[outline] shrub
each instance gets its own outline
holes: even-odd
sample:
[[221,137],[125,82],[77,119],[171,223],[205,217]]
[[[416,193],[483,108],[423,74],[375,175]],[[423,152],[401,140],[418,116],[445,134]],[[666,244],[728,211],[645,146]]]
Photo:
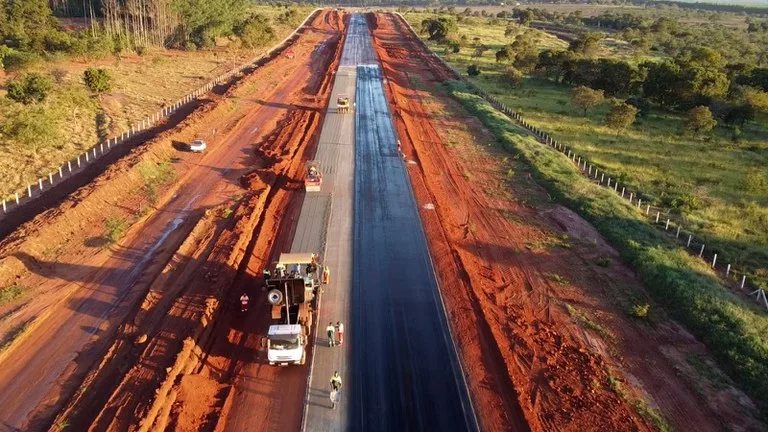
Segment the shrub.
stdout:
[[631,313],[632,316],[636,318],[647,318],[649,314],[650,306],[650,305],[646,303],[647,304],[640,304],[632,306]]
[[481,71],[479,67],[478,66],[474,64],[470,64],[467,68],[467,74],[470,76],[476,76],[480,75]]
[[101,94],[107,92],[111,89],[111,74],[106,69],[100,68],[88,68],[84,73],[84,82],[87,88],[94,93]]
[[459,42],[454,40],[450,40],[449,42],[448,40],[448,46],[451,52],[451,53],[456,54],[460,52],[461,50],[461,46]]
[[46,145],[52,145],[60,136],[59,123],[57,118],[43,105],[31,105],[6,114],[6,118],[0,127],[0,134],[5,138],[30,148],[34,152]]
[[114,243],[119,240],[119,239],[125,231],[127,227],[127,223],[125,220],[114,217],[109,217],[105,222],[105,227],[107,231],[105,236],[106,240],[110,243]]
[[764,174],[760,169],[751,168],[745,175],[741,183],[744,190],[749,193],[756,194],[761,193],[765,190],[768,183]]
[[40,61],[40,57],[36,54],[29,52],[22,52],[9,48],[2,54],[2,62],[3,68],[7,71],[17,71],[37,62]]
[[37,73],[29,73],[17,78],[9,81],[7,85],[7,97],[12,100],[25,104],[30,104],[34,102],[42,102],[47,96],[52,86],[51,80]]

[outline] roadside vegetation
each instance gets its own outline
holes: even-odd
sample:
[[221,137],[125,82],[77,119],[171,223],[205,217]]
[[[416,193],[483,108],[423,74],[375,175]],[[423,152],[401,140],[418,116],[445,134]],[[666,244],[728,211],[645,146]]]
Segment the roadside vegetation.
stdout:
[[[768,288],[768,125],[768,19],[752,16],[740,16],[742,25],[725,26],[713,19],[709,25],[684,22],[682,18],[700,11],[681,11],[679,21],[672,11],[664,15],[658,9],[642,12],[605,13],[588,17],[575,11],[558,12],[551,10],[507,8],[493,14],[461,9],[405,13],[406,18],[434,50],[471,81],[522,114],[527,121],[586,156],[602,170],[609,172],[622,183],[643,192],[642,200],[671,210],[711,250],[740,270],[748,272],[758,285]],[[722,21],[734,24],[735,14],[708,12],[722,17]],[[558,26],[553,35],[528,26]],[[442,22],[443,32],[429,31],[434,22]]]
[[213,78],[249,60],[290,33],[313,9],[307,5],[269,4],[255,5],[245,0],[174,0],[167,2],[149,1],[144,14],[126,14],[121,8],[129,8],[131,4],[95,1],[91,10],[86,2],[67,0],[48,2],[44,0],[18,0],[0,5],[0,65],[0,173],[0,198],[9,198],[15,192],[96,144],[127,129]]
[[[470,91],[462,83],[447,83],[447,89],[469,112],[478,117],[495,136],[504,148],[527,162],[531,167],[536,180],[548,189],[552,196],[586,218],[620,253],[634,269],[654,298],[701,340],[705,343],[723,368],[734,380],[765,412],[768,395],[768,385],[763,378],[768,371],[768,318],[766,314],[720,286],[718,278],[706,265],[677,246],[671,239],[648,224],[636,210],[614,193],[598,186],[581,175],[566,156],[549,147],[540,144],[524,130]],[[648,311],[644,304],[632,310],[639,319],[647,315]],[[583,321],[575,310],[570,314]]]
[[11,285],[0,289],[0,307],[5,305],[21,298],[25,296],[29,290],[29,287],[27,286],[16,284]]

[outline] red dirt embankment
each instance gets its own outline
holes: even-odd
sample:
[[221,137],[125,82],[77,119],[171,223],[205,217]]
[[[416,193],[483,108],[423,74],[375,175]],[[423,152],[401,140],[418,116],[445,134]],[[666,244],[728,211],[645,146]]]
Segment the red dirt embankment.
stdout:
[[[707,356],[701,345],[658,311],[657,325],[634,321],[626,312],[634,301],[650,303],[655,315],[656,309],[630,270],[622,265],[618,256],[587,223],[567,209],[552,204],[544,191],[525,174],[526,167],[492,146],[493,136],[449,98],[438,95],[436,84],[452,77],[412,35],[402,20],[394,15],[370,15],[369,22],[385,74],[394,122],[407,159],[410,174],[436,269],[479,419],[484,430],[651,430],[667,423],[677,430],[721,430],[725,424],[750,431],[755,425],[748,416],[739,416],[740,402],[723,403],[725,396],[744,397],[732,387],[719,391],[718,397],[702,397],[693,383],[707,380],[701,376],[681,376],[685,367],[669,354]],[[415,89],[411,80],[417,78],[420,87],[431,86],[432,92]]]
[[[322,113],[327,107],[334,79],[333,73],[311,75],[305,92],[318,95],[318,99],[305,110],[294,112],[298,119],[311,122],[311,130],[279,129],[271,139],[279,142],[300,136],[306,146],[301,157],[294,159],[290,168],[282,180],[282,186],[276,190],[268,210],[232,288],[233,293],[247,292],[253,304],[246,317],[241,316],[234,304],[218,323],[216,332],[209,346],[205,347],[204,361],[195,372],[195,379],[180,384],[186,395],[194,395],[197,389],[218,388],[217,401],[204,412],[199,411],[193,397],[190,401],[181,397],[173,412],[179,432],[196,430],[202,415],[215,419],[216,431],[265,430],[293,431],[300,429],[308,368],[276,368],[267,364],[261,339],[272,320],[261,287],[261,270],[276,256],[290,247],[302,202],[303,192],[303,163],[314,155],[323,119]],[[330,14],[326,23],[340,37],[327,44],[331,61],[318,70],[336,71],[340,60],[346,33],[347,14]]]
[[[297,195],[304,162],[313,151],[322,121],[322,109],[327,105],[332,74],[312,74],[310,70],[334,71],[340,54],[339,13],[324,10],[314,21],[308,33],[314,36],[295,48],[296,57],[290,66],[283,60],[281,67],[291,67],[296,80],[291,81],[290,96],[279,101],[289,107],[283,119],[272,119],[271,131],[254,148],[253,166],[260,167],[241,178],[241,184],[247,191],[231,218],[217,225],[208,217],[199,222],[190,236],[152,286],[142,304],[119,330],[116,340],[99,366],[90,373],[66,408],[59,415],[54,424],[66,423],[78,430],[212,430],[230,385],[223,366],[212,366],[217,361],[236,362],[239,351],[226,338],[231,320],[240,318],[236,306],[235,281],[250,280],[247,263],[256,256],[266,260],[264,249],[258,246],[275,233],[272,224],[279,224],[284,216],[284,206]],[[261,77],[255,77],[244,85],[255,84]],[[222,350],[211,356],[211,346]],[[267,76],[280,71],[274,68]]]

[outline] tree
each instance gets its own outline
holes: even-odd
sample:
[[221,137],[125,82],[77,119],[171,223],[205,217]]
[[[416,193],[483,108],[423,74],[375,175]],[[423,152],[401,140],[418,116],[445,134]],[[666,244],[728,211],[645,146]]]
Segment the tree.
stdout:
[[9,46],[24,51],[42,52],[46,34],[53,30],[58,30],[59,26],[58,22],[53,16],[47,0],[15,0],[13,1],[3,1],[0,7],[3,11],[3,20],[0,29],[0,36],[3,42]]
[[569,45],[569,51],[587,56],[592,56],[596,53],[604,36],[602,33],[592,32],[587,32],[571,42]]
[[751,106],[754,111],[759,112],[768,112],[768,92],[763,91],[750,86],[744,86],[740,87],[741,99],[747,104]]
[[106,69],[100,68],[88,68],[84,73],[84,82],[88,89],[97,94],[101,94],[107,92],[111,89],[111,74]]
[[647,98],[657,103],[663,108],[674,102],[678,95],[678,91],[682,84],[681,69],[679,65],[670,61],[664,61],[660,62],[647,62],[640,65],[646,72],[646,78],[643,83],[643,95]]
[[619,95],[624,96],[634,93],[638,82],[637,78],[638,72],[634,67],[625,61],[609,59],[598,59],[598,66],[599,70],[597,75],[592,82],[592,87],[604,90],[606,95],[613,96]]
[[12,100],[22,103],[26,105],[35,102],[42,102],[47,96],[52,86],[51,80],[37,73],[28,73],[18,78],[11,80],[7,83],[7,97]]
[[477,46],[474,51],[471,57],[478,58],[482,57],[485,51],[486,52],[489,48],[485,45],[480,44],[482,45]]
[[692,132],[695,138],[700,132],[707,132],[713,129],[717,125],[717,121],[714,118],[709,108],[705,106],[697,106],[688,111],[684,123],[684,129],[689,132]]
[[467,74],[470,76],[474,77],[480,75],[481,71],[479,67],[478,66],[474,64],[470,64],[467,68]]
[[615,103],[606,115],[605,120],[606,124],[611,128],[617,131],[617,135],[622,131],[634,123],[638,112],[637,108],[626,103]]
[[602,90],[595,90],[584,86],[580,86],[573,89],[571,95],[571,103],[576,106],[582,109],[585,116],[586,116],[587,110],[601,104],[604,100],[604,95]]
[[270,26],[268,18],[260,14],[254,14],[249,17],[240,23],[235,27],[234,32],[242,41],[244,47],[249,48],[257,48],[265,45],[275,38],[275,34],[274,29]]
[[538,40],[535,36],[535,32],[530,30],[525,32],[516,36],[515,40],[510,47],[514,54],[513,59],[513,63],[516,68],[525,73],[531,73],[537,65],[538,61]]
[[502,82],[510,87],[515,88],[519,87],[522,83],[524,77],[522,72],[518,70],[514,67],[509,67],[502,76]]
[[429,34],[428,40],[440,41],[445,39],[458,28],[456,23],[452,18],[440,17],[438,18],[428,18],[423,20],[421,24],[421,32]]
[[668,17],[660,17],[650,27],[652,32],[659,33],[667,33],[673,35],[678,33],[679,29],[679,25],[676,20]]
[[731,125],[738,125],[743,129],[745,122],[754,120],[755,114],[754,108],[748,104],[738,104],[740,105],[735,105],[730,108],[725,115],[724,118],[725,123]]
[[510,45],[504,45],[501,49],[497,51],[495,55],[496,59],[496,62],[508,62],[514,59],[515,55],[514,51]]
[[541,72],[544,76],[557,82],[560,82],[565,72],[565,64],[570,58],[571,54],[566,51],[556,51],[549,49],[545,49],[539,53],[536,69]]
[[533,21],[535,17],[535,16],[534,12],[528,9],[526,9],[521,12],[519,16],[519,20],[521,25],[525,26],[529,26]]
[[[246,14],[246,0],[174,0],[170,3],[178,17],[179,22],[174,39],[177,45],[190,48],[213,47],[217,37],[232,35],[234,27]],[[289,9],[278,16],[276,20],[289,26],[295,27],[299,23],[301,18],[295,9]],[[134,12],[126,10],[125,14],[131,16]]]

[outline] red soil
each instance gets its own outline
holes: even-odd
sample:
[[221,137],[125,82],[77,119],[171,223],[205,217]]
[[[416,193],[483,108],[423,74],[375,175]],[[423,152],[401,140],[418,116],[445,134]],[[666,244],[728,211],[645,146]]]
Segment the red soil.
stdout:
[[[50,390],[48,411],[66,403],[53,423],[53,428],[67,423],[72,430],[142,430],[151,426],[176,430],[198,430],[216,425],[222,387],[207,379],[207,372],[187,377],[192,371],[199,371],[199,360],[216,357],[209,351],[219,330],[231,324],[229,315],[222,317],[223,324],[217,324],[220,315],[231,313],[229,301],[234,281],[243,279],[246,263],[263,227],[281,221],[285,195],[294,196],[292,184],[314,146],[321,122],[321,111],[329,98],[331,74],[313,74],[315,70],[329,71],[339,55],[340,17],[336,12],[322,10],[291,48],[295,59],[277,57],[248,76],[220,100],[195,116],[195,128],[174,130],[174,137],[183,143],[203,129],[216,128],[226,133],[222,138],[213,142],[211,151],[239,156],[237,163],[225,165],[220,177],[210,174],[210,178],[220,180],[199,199],[206,216],[202,219],[190,217],[187,229],[180,229],[178,242],[140,280],[115,315],[113,320],[124,319],[119,327],[110,321],[98,342],[58,379],[65,385]],[[128,235],[140,239],[147,225],[139,221]],[[225,211],[235,194],[242,194],[232,216]],[[45,242],[46,227],[41,219],[42,230],[35,228],[38,242]],[[52,422],[42,413],[37,413],[36,424]],[[115,205],[131,194],[113,194]],[[239,180],[244,190],[232,182],[247,170],[251,172]],[[24,344],[25,353],[35,353],[35,345]],[[104,187],[110,184],[108,176],[95,183]],[[90,186],[88,196],[100,193],[97,186]],[[120,175],[120,167],[110,169],[112,177]],[[189,178],[185,173],[171,191]],[[57,320],[55,316],[44,321],[47,325]],[[242,145],[248,145],[248,154],[243,154]],[[173,150],[167,137],[164,143]]]
[[[748,430],[755,425],[750,417],[736,415],[750,406],[739,392],[729,387],[723,394],[740,394],[739,402],[713,403],[717,398],[702,398],[693,384],[706,378],[681,376],[681,365],[667,351],[707,356],[701,345],[659,312],[657,327],[631,321],[623,307],[628,293],[655,307],[633,275],[593,228],[569,210],[552,204],[542,189],[521,173],[526,167],[493,147],[494,137],[447,97],[414,88],[411,80],[417,77],[422,88],[453,78],[412,35],[401,18],[391,14],[369,15],[369,23],[387,80],[387,89],[395,124],[405,152],[416,197],[423,209],[421,214],[434,262],[482,430],[650,430],[657,426],[643,408],[643,400],[677,430],[719,430],[726,424]],[[601,259],[608,259],[609,267],[594,264]]]

